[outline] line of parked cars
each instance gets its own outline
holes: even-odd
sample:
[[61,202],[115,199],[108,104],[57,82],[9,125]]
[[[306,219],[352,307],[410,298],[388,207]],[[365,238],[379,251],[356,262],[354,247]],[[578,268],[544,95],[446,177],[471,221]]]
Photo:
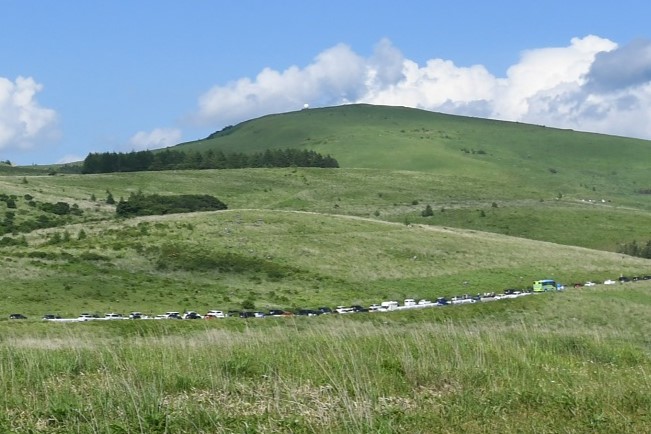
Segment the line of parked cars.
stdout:
[[[360,305],[345,306],[341,305],[333,309],[326,307],[321,307],[314,309],[299,309],[293,312],[288,310],[276,309],[271,309],[266,312],[260,311],[233,311],[209,310],[204,316],[195,311],[187,311],[183,313],[176,311],[172,311],[156,315],[148,315],[141,312],[132,312],[127,315],[123,315],[119,313],[107,313],[103,316],[91,313],[83,313],[75,318],[63,318],[55,314],[46,314],[41,318],[46,321],[65,322],[78,322],[102,320],[151,319],[204,319],[208,320],[234,317],[247,318],[302,316],[312,317],[327,314],[345,314],[369,312],[385,312],[397,310],[414,309],[481,302],[486,302],[504,299],[515,298],[532,294],[531,290],[506,289],[501,293],[490,292],[474,295],[466,294],[449,298],[439,297],[433,301],[426,299],[419,300],[408,298],[401,304],[396,301],[385,301],[379,304],[371,304],[368,308]],[[574,288],[591,287],[599,284],[610,285],[645,280],[651,280],[651,275],[630,277],[622,276],[616,280],[608,279],[602,282],[592,281],[571,284]],[[9,319],[14,320],[27,319],[27,317],[19,313],[9,314]]]

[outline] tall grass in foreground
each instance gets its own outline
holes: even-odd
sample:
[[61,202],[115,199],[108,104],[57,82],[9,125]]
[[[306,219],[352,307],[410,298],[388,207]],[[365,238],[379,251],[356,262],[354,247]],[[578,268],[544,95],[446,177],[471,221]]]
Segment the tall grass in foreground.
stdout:
[[[268,320],[207,325],[159,322],[101,325],[79,324],[57,328],[36,337],[7,333],[0,343],[1,408],[0,431],[27,432],[159,433],[166,432],[612,432],[648,432],[651,427],[650,361],[646,342],[649,296],[643,290],[606,292],[576,293],[559,298],[529,300],[538,311],[521,311],[526,300],[496,317],[486,314],[475,316],[474,306],[451,308],[452,316],[444,317],[439,309],[407,315],[364,316]],[[611,324],[596,324],[593,318],[609,311],[615,316]],[[630,297],[622,304],[617,297]]]

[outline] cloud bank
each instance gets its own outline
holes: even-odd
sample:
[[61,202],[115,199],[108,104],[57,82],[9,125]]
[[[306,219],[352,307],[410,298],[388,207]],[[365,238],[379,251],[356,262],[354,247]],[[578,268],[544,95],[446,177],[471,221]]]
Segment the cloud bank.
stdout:
[[0,149],[29,149],[42,140],[51,140],[56,133],[55,129],[57,118],[56,112],[51,109],[41,107],[35,98],[36,94],[42,90],[43,86],[30,77],[19,77],[14,81],[0,77]]
[[313,107],[357,103],[364,103],[405,106],[435,111],[544,125],[651,139],[651,40],[638,40],[621,47],[614,42],[594,35],[571,39],[568,46],[532,49],[521,53],[519,61],[508,69],[505,77],[497,77],[481,65],[457,66],[450,60],[434,58],[421,65],[407,58],[388,40],[380,40],[371,56],[366,58],[357,54],[347,45],[339,44],[318,54],[312,63],[304,67],[292,66],[282,72],[265,68],[254,78],[242,78],[222,86],[215,86],[200,96],[195,117],[201,124],[219,127],[267,114],[301,109],[305,103]]

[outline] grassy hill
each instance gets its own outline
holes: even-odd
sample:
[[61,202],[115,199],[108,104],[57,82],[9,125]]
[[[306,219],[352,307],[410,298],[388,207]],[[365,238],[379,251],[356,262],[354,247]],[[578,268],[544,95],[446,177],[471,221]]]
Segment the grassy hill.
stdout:
[[651,273],[651,261],[602,251],[457,229],[377,221],[369,218],[329,215],[308,212],[234,209],[229,211],[135,218],[124,221],[110,220],[72,224],[64,227],[35,231],[26,235],[22,244],[1,248],[5,265],[4,308],[38,317],[49,310],[72,316],[81,311],[142,311],[235,309],[245,301],[253,301],[258,308],[280,307],[293,308],[356,303],[369,304],[389,299],[424,298],[503,290],[508,287],[524,288],[537,278],[553,278],[569,283]]
[[462,192],[479,187],[484,183],[503,183],[506,195],[527,193],[531,196],[539,192],[597,199],[627,198],[631,202],[641,202],[648,208],[651,202],[648,197],[640,197],[634,193],[651,185],[647,162],[651,160],[651,141],[549,128],[540,126],[450,115],[408,108],[365,105],[350,105],[271,115],[245,122],[215,134],[211,138],[178,145],[175,149],[198,150],[218,149],[228,152],[258,152],[268,148],[306,148],[335,157],[343,168],[368,168],[432,172],[442,175],[463,176],[477,184],[459,187]]

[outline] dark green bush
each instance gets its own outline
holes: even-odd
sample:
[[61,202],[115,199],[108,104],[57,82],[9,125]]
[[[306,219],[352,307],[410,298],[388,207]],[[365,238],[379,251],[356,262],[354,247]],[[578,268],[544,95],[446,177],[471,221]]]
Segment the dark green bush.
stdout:
[[218,199],[213,196],[207,195],[185,195],[163,196],[155,194],[151,195],[146,195],[140,192],[138,193],[132,193],[128,200],[120,200],[116,208],[117,215],[123,217],[127,217],[149,215],[160,215],[201,211],[210,211],[227,209],[226,205]]

